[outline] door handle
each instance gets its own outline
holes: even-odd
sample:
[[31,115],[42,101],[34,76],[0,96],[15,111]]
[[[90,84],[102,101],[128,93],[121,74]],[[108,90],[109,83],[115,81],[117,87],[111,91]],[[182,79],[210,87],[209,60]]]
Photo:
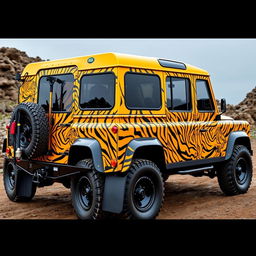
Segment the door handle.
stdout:
[[209,130],[207,129],[201,129],[198,131],[203,132],[207,132]]

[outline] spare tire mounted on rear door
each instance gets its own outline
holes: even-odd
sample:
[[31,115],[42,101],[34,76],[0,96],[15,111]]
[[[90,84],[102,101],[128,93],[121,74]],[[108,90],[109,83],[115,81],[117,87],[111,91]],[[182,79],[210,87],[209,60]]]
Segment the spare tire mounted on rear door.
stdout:
[[[29,102],[25,102],[27,103],[22,103],[17,106],[14,110],[11,119],[11,125],[14,121],[20,126],[15,128],[16,132],[12,135],[12,142],[16,141],[15,142],[17,148],[18,143],[22,152],[22,156],[29,159],[37,157],[47,153],[48,147],[48,142],[49,130],[48,119],[44,110],[43,107],[37,104]],[[16,133],[19,128],[19,134]],[[19,124],[17,123],[19,120]]]

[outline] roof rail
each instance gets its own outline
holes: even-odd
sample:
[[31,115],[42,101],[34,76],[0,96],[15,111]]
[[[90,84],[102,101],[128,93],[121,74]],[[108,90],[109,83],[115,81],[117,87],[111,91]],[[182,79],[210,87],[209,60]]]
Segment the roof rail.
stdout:
[[170,60],[164,59],[158,59],[159,64],[163,67],[172,68],[186,70],[186,65],[184,63]]

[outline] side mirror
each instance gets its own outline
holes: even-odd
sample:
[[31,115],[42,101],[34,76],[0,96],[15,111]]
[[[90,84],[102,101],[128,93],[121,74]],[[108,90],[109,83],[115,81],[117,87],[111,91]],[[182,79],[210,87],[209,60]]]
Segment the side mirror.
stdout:
[[20,73],[16,73],[15,78],[15,80],[20,81],[21,79],[21,74]]
[[222,98],[221,101],[221,110],[222,114],[226,112],[226,99]]
[[[26,80],[23,78],[21,78],[21,73],[16,73],[15,76],[15,80],[20,81],[18,82],[23,82]],[[17,85],[20,86],[20,85],[21,84]]]

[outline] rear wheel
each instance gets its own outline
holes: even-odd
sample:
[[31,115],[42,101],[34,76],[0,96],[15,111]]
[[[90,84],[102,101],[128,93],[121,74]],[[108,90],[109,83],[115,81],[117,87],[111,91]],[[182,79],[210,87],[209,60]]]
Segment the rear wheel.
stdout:
[[90,169],[90,171],[86,171],[83,173],[72,178],[71,183],[71,189],[72,203],[75,211],[79,219],[84,219],[82,220],[91,219],[99,219],[103,217],[102,207],[103,193],[103,178],[95,169],[93,163],[91,159],[86,159],[78,162],[77,165],[78,166]]
[[227,195],[235,195],[245,193],[247,192],[249,188],[251,183],[253,170],[252,167],[252,162],[251,158],[250,153],[246,147],[242,145],[235,145],[232,155],[230,159],[223,167],[221,167],[217,174],[219,185],[222,191]]
[[[30,196],[19,196],[17,192],[17,186],[18,172],[22,172],[22,170],[18,170],[17,166],[12,162],[11,161],[5,163],[3,173],[3,181],[5,190],[7,195],[10,200],[15,202],[30,201],[34,196],[36,192],[36,188],[37,188],[36,184],[32,183],[32,191],[30,192]],[[23,183],[25,184],[19,184],[20,186],[24,186],[28,184]]]
[[124,212],[127,218],[140,219],[151,219],[155,218],[158,214],[162,205],[163,201],[164,193],[164,184],[162,176],[160,171],[158,167],[152,162],[148,160],[137,159],[133,163],[129,171],[126,184],[125,193],[124,208]]

